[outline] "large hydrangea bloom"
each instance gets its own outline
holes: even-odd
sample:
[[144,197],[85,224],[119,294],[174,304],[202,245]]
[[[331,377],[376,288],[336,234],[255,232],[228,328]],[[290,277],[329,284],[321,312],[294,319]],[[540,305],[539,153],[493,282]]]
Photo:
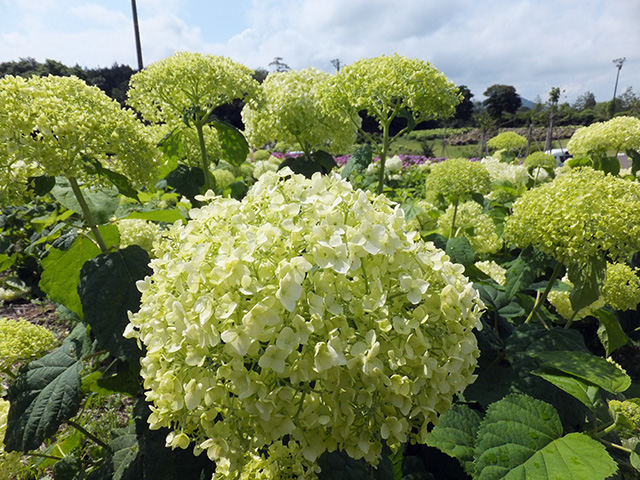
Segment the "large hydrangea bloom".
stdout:
[[554,181],[528,191],[514,203],[512,214],[506,220],[504,234],[506,239],[521,248],[532,245],[564,264],[579,264],[605,253],[611,260],[626,259],[640,250],[640,222],[637,215],[640,210],[640,184],[588,168],[580,168],[556,177]]
[[324,451],[345,450],[350,456],[377,463],[384,439],[393,449],[409,439],[424,443],[429,424],[450,407],[453,396],[473,381],[478,349],[472,329],[478,325],[482,304],[460,265],[452,264],[444,252],[405,229],[403,211],[385,198],[354,189],[337,175],[304,177],[285,170],[264,173],[243,201],[207,196],[208,204],[191,211],[188,224],[174,224],[156,245],[157,258],[150,263],[154,273],[137,284],[142,294],[141,310],[131,316],[125,336],[136,338],[147,350],[141,366],[147,398],[152,405],[151,428],[170,427],[168,445],[185,448],[192,440],[217,463],[216,478],[266,468],[282,472],[280,478],[315,478],[316,460]]
[[577,130],[568,142],[567,147],[570,153],[574,156],[580,156],[594,154],[601,154],[625,152],[631,150],[640,151],[640,119],[634,117],[620,116],[605,122],[597,122]]
[[[96,87],[91,87],[77,77],[50,77],[32,77],[28,80],[9,76],[0,80],[0,103],[3,107],[0,116],[0,179],[4,180],[19,164],[21,171],[55,176],[60,175],[92,182],[101,180],[86,169],[85,159],[97,160],[104,167],[124,175],[138,186],[150,184],[155,178],[156,157],[159,153],[133,112],[121,109],[118,103]],[[2,183],[10,198],[11,189],[20,188],[8,179]],[[25,183],[28,178],[22,178],[20,182]]]
[[455,204],[468,198],[474,194],[488,194],[491,188],[491,178],[485,166],[480,163],[471,161],[465,158],[452,158],[439,163],[432,165],[430,174],[427,176],[425,185],[427,198],[445,199],[447,203]]

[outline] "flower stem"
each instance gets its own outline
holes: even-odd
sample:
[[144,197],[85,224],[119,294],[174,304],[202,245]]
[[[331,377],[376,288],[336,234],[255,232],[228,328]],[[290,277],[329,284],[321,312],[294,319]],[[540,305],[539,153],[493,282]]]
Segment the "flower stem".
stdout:
[[98,228],[94,218],[91,212],[75,177],[69,177],[68,180],[75,196],[79,203],[86,221],[89,226],[102,253],[106,253],[108,249],[104,240]]
[[454,206],[452,221],[450,230],[449,234],[449,238],[451,238],[454,236],[455,226],[459,201],[456,199]]
[[72,420],[68,420],[67,423],[82,433],[87,437],[97,444],[103,448],[109,448],[107,444],[93,434],[87,430],[80,424]]
[[196,122],[195,125],[198,135],[200,150],[201,152],[202,166],[205,179],[205,185],[207,190],[211,190],[215,191],[215,180],[212,176],[209,170],[209,160],[206,151],[206,147],[204,137],[203,129],[203,125]]
[[560,262],[557,262],[555,267],[552,273],[548,283],[542,295],[538,296],[534,305],[530,313],[524,323],[529,323],[533,318],[536,314],[539,309],[545,301],[554,283],[560,272],[562,265]]
[[386,158],[388,153],[389,141],[389,123],[383,124],[383,133],[382,148],[382,152],[380,156],[380,160],[378,178],[378,185],[376,191],[377,195],[382,194],[383,190],[384,182],[384,174]]

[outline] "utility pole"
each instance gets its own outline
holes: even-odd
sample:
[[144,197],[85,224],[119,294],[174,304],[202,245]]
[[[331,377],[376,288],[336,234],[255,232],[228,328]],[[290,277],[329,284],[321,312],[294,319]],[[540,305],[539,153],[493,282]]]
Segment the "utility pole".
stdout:
[[617,68],[617,72],[614,90],[612,102],[611,113],[612,118],[615,112],[615,103],[618,83],[620,71],[623,65],[626,60],[626,57],[622,57],[620,58],[614,59],[613,62],[616,66]]
[[131,0],[132,7],[133,21],[136,46],[137,59],[138,65],[138,69],[140,72],[143,68],[143,64],[141,44],[139,28],[137,11],[136,0]]

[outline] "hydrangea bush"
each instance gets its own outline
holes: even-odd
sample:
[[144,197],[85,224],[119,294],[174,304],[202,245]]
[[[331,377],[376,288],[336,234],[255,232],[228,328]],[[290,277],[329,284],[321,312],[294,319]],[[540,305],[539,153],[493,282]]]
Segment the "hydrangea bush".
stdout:
[[137,339],[146,349],[141,368],[147,399],[152,404],[151,428],[170,427],[169,446],[185,448],[195,441],[196,452],[205,451],[217,464],[216,478],[260,478],[256,472],[281,472],[269,478],[315,478],[317,458],[325,451],[343,450],[352,457],[377,464],[384,440],[394,450],[407,440],[424,443],[430,424],[450,407],[454,395],[472,382],[478,351],[472,328],[478,326],[483,304],[459,265],[451,263],[445,253],[406,229],[403,211],[384,197],[355,190],[337,175],[304,177],[286,169],[264,173],[242,201],[206,195],[206,205],[191,211],[189,223],[172,225],[157,245],[157,258],[150,263],[154,273],[137,284],[143,298],[139,312],[131,315],[125,336]]
[[614,154],[631,150],[640,151],[640,119],[634,117],[620,116],[612,119],[606,122],[597,122],[577,130],[568,142],[567,147],[568,151],[575,157],[610,153]]

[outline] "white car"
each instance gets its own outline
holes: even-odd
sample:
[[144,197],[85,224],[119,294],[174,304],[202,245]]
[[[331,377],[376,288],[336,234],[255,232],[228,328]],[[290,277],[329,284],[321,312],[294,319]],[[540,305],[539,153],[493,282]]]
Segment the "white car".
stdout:
[[567,159],[572,158],[572,156],[566,149],[562,148],[555,148],[557,149],[553,149],[545,151],[544,153],[553,155],[556,159],[557,165],[559,166],[563,164]]

